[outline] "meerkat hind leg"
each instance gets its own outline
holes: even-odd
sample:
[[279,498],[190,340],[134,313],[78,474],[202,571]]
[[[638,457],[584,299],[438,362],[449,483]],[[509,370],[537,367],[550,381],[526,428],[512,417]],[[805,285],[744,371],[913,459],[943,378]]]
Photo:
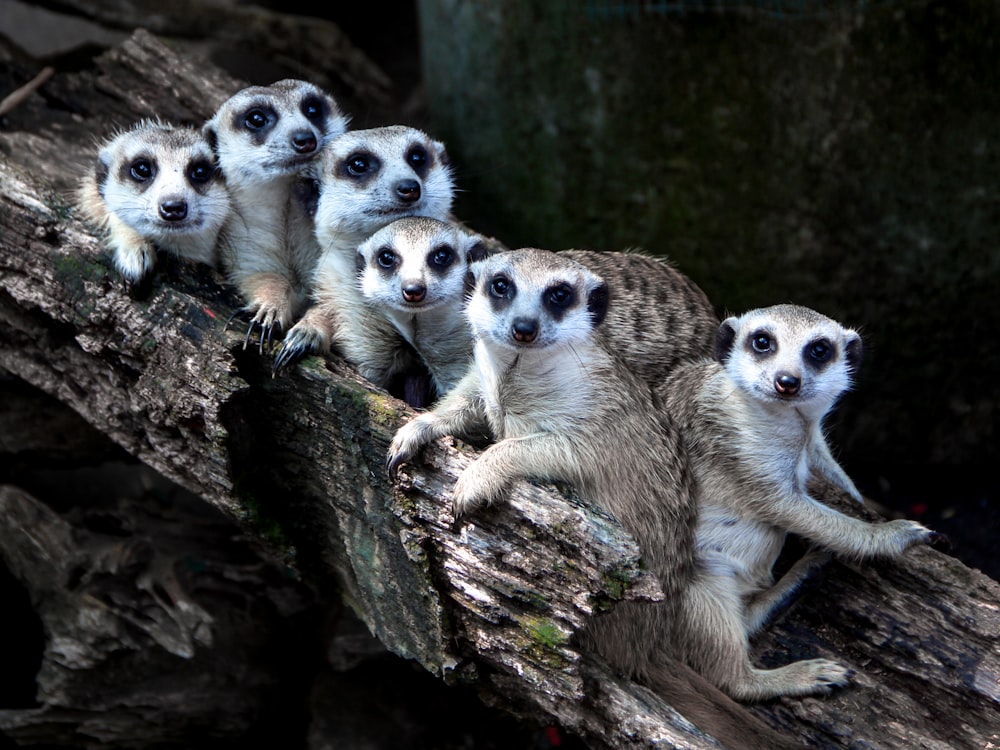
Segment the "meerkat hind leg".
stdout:
[[799,696],[828,693],[833,687],[848,685],[851,670],[835,662],[823,659],[804,660],[773,669],[758,669],[751,664],[742,602],[732,583],[724,576],[704,575],[686,592],[679,608],[683,631],[680,635],[685,651],[685,660],[698,672],[733,698],[743,702],[755,702],[781,696]]
[[811,548],[798,560],[790,568],[772,587],[751,597],[746,604],[744,616],[748,636],[758,632],[778,611],[788,604],[812,573],[827,563],[833,556],[827,549]]

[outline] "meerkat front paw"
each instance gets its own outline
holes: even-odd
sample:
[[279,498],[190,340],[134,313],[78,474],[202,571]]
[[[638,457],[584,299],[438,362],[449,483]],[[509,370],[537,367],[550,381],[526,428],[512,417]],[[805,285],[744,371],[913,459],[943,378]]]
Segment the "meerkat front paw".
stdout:
[[854,670],[836,662],[824,659],[813,659],[798,663],[806,674],[808,679],[815,688],[813,692],[821,694],[829,693],[835,688],[848,686],[854,674]]
[[504,484],[500,481],[496,471],[488,467],[481,457],[470,464],[462,473],[456,481],[452,489],[452,501],[453,511],[456,518],[485,505],[491,504],[500,498],[504,489]]
[[433,438],[431,434],[429,414],[425,414],[412,420],[400,428],[396,433],[391,443],[387,453],[386,467],[390,480],[395,481],[398,477],[398,470],[401,465],[408,462]]
[[307,355],[324,351],[328,346],[327,339],[321,332],[304,323],[300,320],[286,334],[272,365],[272,375],[276,374],[280,369],[289,367],[300,361]]
[[881,525],[883,532],[888,535],[899,553],[917,544],[923,544],[940,549],[946,549],[951,546],[947,536],[929,529],[918,522],[908,519],[899,519],[887,522]]

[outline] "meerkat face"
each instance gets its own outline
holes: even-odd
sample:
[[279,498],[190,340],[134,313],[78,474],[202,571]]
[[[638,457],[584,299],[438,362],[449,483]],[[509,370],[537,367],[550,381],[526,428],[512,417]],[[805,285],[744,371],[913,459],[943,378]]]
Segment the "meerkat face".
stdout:
[[487,245],[479,238],[466,232],[456,224],[426,217],[412,217],[395,221],[375,233],[359,247],[357,256],[360,286],[363,296],[373,303],[403,312],[416,313],[432,309],[448,302],[463,301],[470,265],[487,257]]
[[204,127],[204,133],[218,155],[219,162],[228,179],[240,182],[272,179],[277,176],[286,176],[304,173],[330,140],[346,131],[349,122],[332,97],[320,88],[308,82],[294,79],[285,79],[266,86],[252,86],[239,91],[222,105]]
[[772,307],[753,310],[741,316],[727,318],[720,327],[717,342],[717,356],[736,385],[762,401],[789,404],[798,408],[811,407],[820,413],[825,412],[850,385],[852,376],[860,362],[862,347],[860,334],[810,309],[794,305],[778,305]]
[[583,265],[550,251],[527,248],[498,253],[476,264],[474,271],[475,284],[466,307],[466,315],[477,340],[509,349],[522,350],[555,347],[571,347],[585,342],[605,317],[609,300],[607,283]]
[[96,173],[98,191],[110,212],[141,235],[155,241],[192,234],[219,230],[228,215],[230,203],[226,187],[217,169],[213,152],[198,130],[145,121],[111,139],[99,151]]
[[389,126],[373,129],[347,132],[332,141],[318,166],[319,196],[316,217],[317,230],[349,231],[369,236],[387,223],[404,217],[425,216],[445,220],[450,213],[454,190],[449,159],[444,145],[419,130],[404,126]]

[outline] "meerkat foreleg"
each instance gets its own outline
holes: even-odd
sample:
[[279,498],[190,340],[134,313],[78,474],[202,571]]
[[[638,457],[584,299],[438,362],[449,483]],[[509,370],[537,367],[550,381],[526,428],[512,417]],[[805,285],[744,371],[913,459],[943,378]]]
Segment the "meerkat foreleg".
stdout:
[[111,249],[115,265],[122,276],[130,293],[135,289],[139,289],[150,276],[154,267],[156,258],[156,250],[153,242],[145,238],[141,234],[111,213],[106,218],[108,230],[108,244]]
[[506,438],[487,447],[478,459],[467,467],[459,477],[452,489],[452,501],[455,515],[459,516],[476,508],[498,501],[515,480],[530,478],[544,478],[550,475],[555,457],[565,457],[555,465],[570,467],[575,463],[572,449],[567,446],[564,438],[554,433],[538,433],[521,437]]
[[836,486],[846,492],[855,500],[860,503],[864,503],[864,499],[854,483],[849,476],[835,459],[825,439],[813,440],[810,458],[810,467],[821,475],[825,477]]
[[388,449],[386,467],[391,480],[395,481],[400,466],[409,461],[424,447],[432,441],[450,435],[470,434],[485,427],[486,421],[481,401],[478,396],[478,374],[471,370],[468,375],[430,411],[421,414],[398,429]]
[[942,535],[925,527],[916,521],[901,519],[880,523],[869,523],[846,515],[815,500],[805,493],[789,494],[776,497],[764,516],[777,526],[797,534],[832,551],[855,559],[884,558],[896,557],[915,544],[935,544],[945,539]]

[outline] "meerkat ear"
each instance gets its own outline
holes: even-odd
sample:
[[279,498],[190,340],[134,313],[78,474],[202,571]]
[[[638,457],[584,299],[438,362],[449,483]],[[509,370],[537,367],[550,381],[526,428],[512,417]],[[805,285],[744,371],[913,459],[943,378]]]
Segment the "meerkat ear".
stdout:
[[587,309],[590,314],[595,327],[600,325],[606,317],[610,301],[609,296],[609,289],[606,282],[602,281],[590,291],[587,298]]
[[476,241],[468,250],[466,254],[466,259],[468,263],[478,262],[486,258],[490,254],[489,249],[485,243],[481,241]]
[[447,151],[444,143],[436,140],[432,142],[438,155],[438,157],[442,165],[447,167],[451,165],[451,158]]
[[852,372],[856,372],[860,365],[863,353],[863,347],[862,340],[859,334],[854,331],[849,331],[845,351],[845,357],[848,365]]
[[727,318],[720,326],[716,334],[715,351],[716,360],[721,363],[725,363],[731,352],[734,344],[736,332],[734,325],[735,318]]
[[202,127],[201,132],[218,161],[218,136],[212,120],[208,120]]
[[105,192],[112,159],[110,149],[106,148],[100,151],[95,161],[95,177],[100,195],[104,197]]
[[366,263],[365,257],[359,248],[355,255],[355,267],[357,276],[360,277],[363,273],[365,269]]

